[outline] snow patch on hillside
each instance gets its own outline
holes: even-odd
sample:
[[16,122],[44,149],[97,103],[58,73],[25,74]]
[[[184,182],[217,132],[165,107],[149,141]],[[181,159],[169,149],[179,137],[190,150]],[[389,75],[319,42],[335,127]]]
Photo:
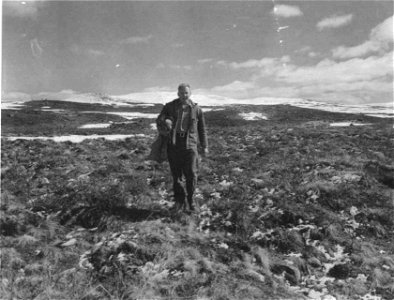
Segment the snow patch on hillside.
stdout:
[[348,122],[334,122],[336,123],[331,123],[330,126],[333,127],[341,127],[356,126],[360,126],[373,125],[370,123],[364,123]]
[[21,104],[22,103],[12,102],[2,102],[1,105],[1,109],[17,110],[21,110],[25,105]]
[[111,126],[111,123],[97,123],[95,124],[86,124],[79,127],[77,128],[84,129],[96,129],[107,128]]
[[80,113],[91,114],[108,114],[117,115],[129,120],[132,120],[138,118],[142,118],[155,119],[157,118],[157,114],[148,113],[134,112],[115,112],[95,111],[83,111]]
[[239,115],[244,119],[249,121],[258,120],[268,120],[268,118],[261,113],[251,112],[247,113],[240,113]]
[[133,137],[134,138],[144,138],[147,136],[143,134],[132,134],[126,135],[119,134],[115,135],[70,135],[60,136],[48,137],[44,136],[40,137],[28,137],[26,136],[8,137],[5,139],[13,141],[18,140],[51,140],[57,142],[66,142],[79,143],[85,140],[90,139],[98,139],[102,138],[108,140],[114,141],[115,140],[124,140],[124,139]]

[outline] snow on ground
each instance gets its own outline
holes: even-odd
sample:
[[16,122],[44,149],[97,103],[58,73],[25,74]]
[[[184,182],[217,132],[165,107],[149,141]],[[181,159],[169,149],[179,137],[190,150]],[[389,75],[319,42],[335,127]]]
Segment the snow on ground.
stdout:
[[111,114],[120,116],[126,119],[130,120],[138,118],[152,118],[156,119],[158,114],[147,113],[135,112],[113,112],[95,111],[84,111],[80,113],[86,113],[107,114]]
[[18,110],[23,109],[21,108],[25,106],[24,105],[20,103],[14,102],[2,102],[1,105],[1,109]]
[[139,103],[137,104],[128,104],[129,106],[136,107],[152,107],[156,105],[152,103]]
[[62,113],[66,111],[67,110],[61,109],[59,109],[45,108],[44,107],[40,109],[37,109],[37,111],[41,111],[39,110],[47,112]]
[[336,122],[334,123],[330,123],[330,126],[333,127],[341,127],[356,126],[360,126],[373,125],[370,123],[362,123],[346,122]]
[[79,143],[85,140],[90,139],[98,139],[103,138],[107,140],[122,140],[128,138],[134,137],[135,138],[143,138],[147,136],[143,134],[132,134],[126,135],[118,134],[116,135],[67,135],[63,136],[45,137],[27,137],[22,136],[14,137],[7,137],[6,139],[13,141],[18,140],[51,140],[57,142],[67,142],[67,141],[75,143]]
[[247,113],[240,113],[239,116],[241,116],[243,119],[251,121],[256,120],[268,120],[268,118],[261,113],[251,112]]
[[[267,97],[241,100],[228,98],[212,95],[207,96],[203,95],[193,95],[192,99],[200,105],[209,107],[216,106],[223,106],[240,104],[251,105],[288,105],[305,108],[315,109],[333,112],[348,113],[357,113],[369,115],[377,117],[392,118],[394,117],[393,103],[386,103],[351,105],[347,105],[328,103],[298,98],[271,98]],[[122,101],[136,99],[140,102],[157,103],[163,103],[168,102],[175,97],[171,94],[162,94],[158,95],[154,93],[141,93],[137,94],[132,94],[124,96],[120,96],[115,100]],[[203,111],[209,111],[209,108],[204,108]],[[214,108],[211,110],[218,110],[218,108]]]
[[112,123],[97,123],[95,124],[86,124],[79,127],[77,128],[82,129],[91,129],[106,128],[110,127]]
[[203,112],[219,111],[221,111],[225,109],[223,108],[212,108],[202,107]]
[[118,115],[126,119],[130,120],[138,118],[149,118],[156,119],[158,114],[149,113],[131,112],[108,112],[108,114],[111,114]]
[[[357,113],[369,115],[377,117],[394,118],[393,102],[383,103],[352,105],[329,103],[299,98],[263,97],[248,99],[237,99],[215,95],[200,94],[197,89],[191,99],[201,106],[225,106],[238,104],[253,105],[290,105],[298,107],[315,109],[333,112],[348,113]],[[115,95],[105,96],[93,93],[78,93],[70,90],[66,90],[58,93],[41,93],[33,96],[37,99],[47,99],[60,100],[83,103],[93,103],[117,106],[144,106],[158,104],[163,104],[177,98],[176,92],[161,91],[153,92],[132,93],[125,95]],[[16,104],[20,104],[32,98],[20,96],[20,101],[16,98],[8,99],[2,99],[2,109],[6,109],[6,105]]]

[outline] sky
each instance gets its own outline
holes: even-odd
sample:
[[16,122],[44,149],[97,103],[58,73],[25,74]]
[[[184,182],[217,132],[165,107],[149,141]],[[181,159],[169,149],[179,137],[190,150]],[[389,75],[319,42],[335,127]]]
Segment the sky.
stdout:
[[2,100],[27,97],[32,99],[43,98],[49,95],[53,98],[58,94],[98,93],[106,95],[124,95],[138,93],[175,92],[179,83],[186,82],[191,85],[193,94],[239,99],[257,99],[268,97],[300,98],[326,102],[355,104],[393,102],[393,1],[288,1],[270,0],[261,1],[2,1]]

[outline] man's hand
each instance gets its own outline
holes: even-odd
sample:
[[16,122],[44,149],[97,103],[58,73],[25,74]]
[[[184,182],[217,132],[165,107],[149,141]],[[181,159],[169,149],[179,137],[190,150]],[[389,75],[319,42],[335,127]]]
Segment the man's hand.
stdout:
[[202,155],[203,157],[207,157],[209,153],[209,152],[208,148],[203,148],[202,151]]
[[170,119],[166,119],[165,122],[165,124],[168,130],[171,130],[172,128],[173,123]]
[[165,121],[161,121],[157,122],[157,128],[160,135],[164,136],[168,136],[172,128],[172,121],[168,119],[163,120]]

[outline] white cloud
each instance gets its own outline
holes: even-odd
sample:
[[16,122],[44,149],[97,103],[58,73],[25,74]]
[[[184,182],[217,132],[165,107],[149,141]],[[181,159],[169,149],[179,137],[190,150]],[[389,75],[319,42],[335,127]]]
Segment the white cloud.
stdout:
[[1,96],[1,102],[22,102],[29,101],[31,100],[31,96],[25,93],[19,92],[9,92],[7,93],[3,92]]
[[274,16],[284,17],[286,18],[291,17],[302,16],[303,14],[303,13],[298,6],[282,5],[275,5],[272,11],[272,14],[276,15]]
[[257,72],[258,76],[270,75],[276,73],[279,69],[283,68],[283,65],[290,62],[290,56],[284,56],[280,58],[264,58],[260,60],[253,59],[242,62],[235,62],[219,61],[218,64],[234,70],[246,69],[252,72]]
[[[275,58],[264,58],[260,60],[250,60],[242,62],[220,62],[229,68],[236,69],[242,68],[250,71],[243,78],[225,85],[214,87],[209,91],[218,95],[243,99],[262,97],[275,97],[306,98],[329,101],[341,101],[345,103],[363,103],[392,101],[393,89],[393,53],[386,53],[385,55],[362,58],[353,58],[349,60],[337,62],[329,59],[325,59],[312,66],[300,66],[292,63],[289,57]],[[309,48],[304,50],[308,52]]]
[[244,98],[248,96],[251,89],[254,90],[256,87],[254,83],[252,82],[246,82],[238,81],[238,80],[229,84],[221,86],[213,87],[212,92],[230,96],[238,98]]
[[52,100],[62,100],[83,103],[105,103],[109,104],[111,101],[102,97],[102,94],[98,93],[81,93],[70,89],[66,89],[59,92],[41,92],[32,96],[32,99],[37,100],[43,99]]
[[44,5],[44,1],[3,1],[3,14],[5,15],[24,18],[25,17],[35,18],[36,17],[38,13],[40,8]]
[[264,58],[260,60],[253,59],[243,62],[239,63],[235,62],[228,63],[227,65],[232,69],[252,68],[263,68],[275,65],[278,60],[277,58]]
[[35,95],[34,96],[35,99],[41,99],[60,100],[66,100],[78,94],[78,93],[74,91],[69,89],[66,89],[59,92],[41,92]]
[[208,92],[223,96],[238,99],[248,99],[262,97],[280,97],[289,98],[298,97],[299,93],[298,88],[293,86],[269,86],[259,85],[254,82],[244,82],[236,81],[227,85],[214,87]]
[[124,44],[144,44],[149,43],[149,42],[153,37],[152,35],[149,35],[145,36],[133,36],[123,40],[119,43]]
[[378,53],[382,49],[380,43],[373,41],[367,41],[362,44],[352,47],[350,47],[340,46],[332,50],[333,56],[333,57],[342,59],[346,59],[356,57],[360,57],[365,56],[370,53]]
[[282,63],[286,63],[290,61],[290,57],[288,56],[284,56],[281,58],[264,58],[260,60],[252,59],[240,63],[236,62],[219,61],[218,64],[233,69],[237,70],[237,69],[258,68],[264,68],[268,67],[275,66],[280,62]]
[[383,54],[388,51],[391,51],[393,42],[393,17],[390,17],[372,29],[368,40],[361,44],[351,47],[340,46],[333,49],[332,52],[334,58],[345,59],[357,57],[362,57],[372,53]]
[[393,53],[388,53],[382,57],[372,56],[364,59],[356,58],[341,62],[337,62],[327,59],[320,61],[317,65],[309,67],[300,67],[292,66],[292,68],[282,69],[276,74],[279,81],[289,83],[304,84],[302,83],[317,84],[319,83],[326,84],[348,82],[353,82],[371,80],[388,76],[392,76],[393,72],[392,67],[393,57]]
[[171,92],[175,93],[176,89],[176,87],[174,88],[172,88],[168,86],[156,86],[154,87],[145,88],[143,91],[144,92]]
[[393,16],[389,17],[391,18],[388,18],[384,21],[371,30],[370,39],[383,42],[393,42]]
[[352,21],[353,17],[352,13],[347,15],[337,16],[335,15],[324,19],[319,22],[318,21],[317,27],[320,31],[324,29],[331,28],[337,28],[342,27],[348,25]]

